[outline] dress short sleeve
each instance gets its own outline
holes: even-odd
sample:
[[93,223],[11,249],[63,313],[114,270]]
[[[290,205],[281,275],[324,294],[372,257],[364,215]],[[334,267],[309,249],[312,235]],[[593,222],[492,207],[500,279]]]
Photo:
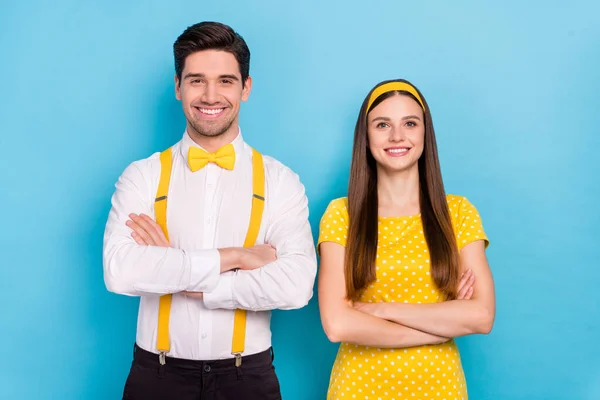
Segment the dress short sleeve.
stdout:
[[455,232],[459,250],[466,246],[468,244],[480,240],[484,240],[486,249],[489,245],[489,240],[484,230],[480,215],[476,208],[467,198],[463,197],[455,196],[455,204],[449,204],[451,213],[455,214],[454,217]]
[[320,229],[317,247],[324,242],[334,242],[344,246],[346,246],[349,221],[347,206],[347,198],[341,198],[331,201],[320,221]]

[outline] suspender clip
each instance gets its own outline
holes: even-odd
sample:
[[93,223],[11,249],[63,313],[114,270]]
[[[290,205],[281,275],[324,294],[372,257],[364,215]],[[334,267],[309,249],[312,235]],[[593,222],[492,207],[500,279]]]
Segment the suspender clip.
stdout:
[[241,353],[233,353],[233,354],[235,357],[235,365],[236,367],[240,367],[242,364],[242,357]]
[[164,366],[166,363],[166,352],[162,351],[160,351],[159,354],[159,362],[161,366]]

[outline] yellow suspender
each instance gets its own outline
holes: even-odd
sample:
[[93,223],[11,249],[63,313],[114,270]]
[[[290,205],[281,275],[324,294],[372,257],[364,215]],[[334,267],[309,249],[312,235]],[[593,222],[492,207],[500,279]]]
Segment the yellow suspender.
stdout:
[[[250,247],[254,246],[259,232],[264,208],[265,196],[265,179],[263,159],[261,154],[253,149],[252,164],[253,162],[253,192],[251,212],[249,226],[243,247]],[[246,310],[236,309],[234,317],[234,324],[232,346],[232,354],[237,358],[235,364],[238,368],[241,364],[241,354],[244,352],[246,328]]]
[[[254,247],[260,228],[264,209],[265,193],[265,179],[263,159],[261,154],[253,149],[252,161],[253,165],[253,192],[251,213],[249,226],[243,247]],[[172,151],[171,147],[160,154],[161,172],[155,203],[155,211],[156,221],[161,227],[167,239],[169,238],[166,220],[167,199],[172,167]],[[161,296],[159,302],[157,348],[160,354],[159,361],[164,366],[166,353],[170,350],[169,329],[169,323],[172,294]],[[246,321],[246,310],[235,309],[232,345],[232,353],[236,358],[236,366],[241,366],[241,358],[245,345]]]
[[[170,148],[160,153],[161,169],[161,173],[155,201],[155,211],[156,221],[161,227],[168,241],[169,239],[166,214],[167,212],[167,202],[172,166],[172,150]],[[165,362],[165,354],[170,350],[169,327],[169,323],[172,294],[160,296],[159,302],[158,323],[157,345],[160,355],[159,360],[162,366]]]

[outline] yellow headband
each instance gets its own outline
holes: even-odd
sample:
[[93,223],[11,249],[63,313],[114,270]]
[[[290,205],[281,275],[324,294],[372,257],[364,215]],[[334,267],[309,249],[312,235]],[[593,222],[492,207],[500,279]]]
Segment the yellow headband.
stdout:
[[374,90],[369,99],[367,110],[367,114],[370,110],[372,105],[378,97],[385,93],[393,91],[405,91],[413,95],[418,101],[422,107],[425,112],[425,107],[423,102],[420,96],[415,88],[409,84],[404,82],[389,82],[378,87]]

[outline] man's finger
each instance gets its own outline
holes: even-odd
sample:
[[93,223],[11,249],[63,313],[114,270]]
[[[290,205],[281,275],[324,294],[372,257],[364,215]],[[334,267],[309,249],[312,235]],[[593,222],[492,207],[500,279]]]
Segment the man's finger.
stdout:
[[187,297],[199,299],[203,299],[203,293],[201,292],[192,292],[184,291],[180,293],[184,295]]
[[134,240],[135,240],[138,245],[143,245],[147,246],[148,244],[142,239],[140,235],[138,235],[134,230],[131,235]]
[[143,227],[133,220],[126,221],[126,225],[132,229],[136,234],[140,236],[147,245],[152,245],[155,243],[154,242],[150,236]]
[[137,224],[142,228],[144,229],[146,233],[150,236],[152,241],[152,245],[159,245],[161,242],[160,238],[156,231],[150,223],[146,220],[140,216],[131,213],[130,218]]
[[145,214],[140,214],[140,217],[148,223],[158,234],[162,234],[163,233],[162,229],[159,224],[155,222],[152,218]]
[[161,242],[167,246],[168,246],[168,241],[161,226],[150,217],[148,215],[144,214],[140,214],[140,217],[144,220],[153,228]]

